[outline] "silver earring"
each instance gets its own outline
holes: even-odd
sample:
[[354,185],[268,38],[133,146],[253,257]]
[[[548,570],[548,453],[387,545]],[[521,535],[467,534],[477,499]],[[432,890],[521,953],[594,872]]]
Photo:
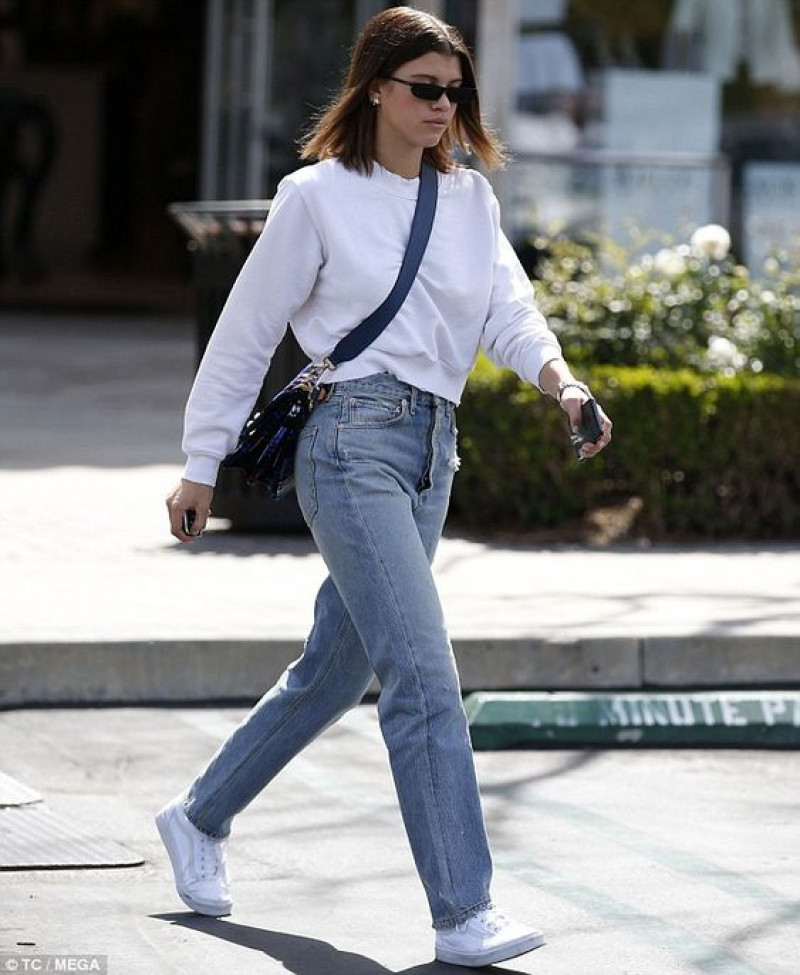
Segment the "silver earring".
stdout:
[[372,106],[377,108],[380,104],[380,100],[377,98],[373,97],[371,101]]

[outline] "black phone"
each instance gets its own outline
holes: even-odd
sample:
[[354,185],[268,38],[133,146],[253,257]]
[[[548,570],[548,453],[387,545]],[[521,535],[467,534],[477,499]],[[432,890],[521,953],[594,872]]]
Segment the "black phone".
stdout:
[[576,456],[580,461],[585,459],[580,452],[582,446],[586,443],[597,443],[601,438],[603,434],[602,424],[597,403],[594,398],[590,398],[581,405],[581,424],[579,429],[576,433],[570,429],[570,437]]
[[185,534],[189,535],[193,534],[192,529],[196,519],[196,512],[191,509],[184,512],[182,520],[182,529]]

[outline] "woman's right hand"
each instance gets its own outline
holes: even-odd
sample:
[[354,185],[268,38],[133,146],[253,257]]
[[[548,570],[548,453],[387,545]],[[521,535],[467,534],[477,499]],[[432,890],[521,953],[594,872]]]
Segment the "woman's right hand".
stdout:
[[[210,513],[210,506],[214,491],[212,486],[182,479],[170,493],[166,500],[169,516],[172,535],[182,542],[191,542],[203,532]],[[188,511],[194,511],[195,517],[192,527],[192,533],[188,534],[183,531],[183,516]]]

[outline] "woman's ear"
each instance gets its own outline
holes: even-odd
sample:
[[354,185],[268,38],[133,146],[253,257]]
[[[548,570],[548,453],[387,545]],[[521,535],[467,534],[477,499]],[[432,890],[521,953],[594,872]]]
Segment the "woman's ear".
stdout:
[[381,96],[381,86],[379,81],[375,80],[369,85],[368,92],[368,97],[371,104],[375,107],[380,106]]

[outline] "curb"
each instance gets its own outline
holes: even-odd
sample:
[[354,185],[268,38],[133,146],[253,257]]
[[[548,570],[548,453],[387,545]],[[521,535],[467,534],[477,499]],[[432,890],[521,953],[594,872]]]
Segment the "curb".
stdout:
[[[739,688],[797,686],[800,682],[800,637],[695,636],[685,637],[621,637],[573,639],[529,638],[473,638],[452,640],[463,691],[522,690],[645,690],[688,688]],[[300,639],[270,640],[154,640],[115,642],[47,643],[0,643],[0,707],[70,704],[116,704],[256,700],[279,678],[287,665],[301,654],[304,643]],[[369,692],[378,693],[375,682]]]
[[735,691],[651,694],[643,693],[598,694],[540,693],[478,693],[470,695],[465,702],[473,745],[476,750],[493,750],[526,746],[579,747],[603,746],[696,747],[800,747],[800,692]]

